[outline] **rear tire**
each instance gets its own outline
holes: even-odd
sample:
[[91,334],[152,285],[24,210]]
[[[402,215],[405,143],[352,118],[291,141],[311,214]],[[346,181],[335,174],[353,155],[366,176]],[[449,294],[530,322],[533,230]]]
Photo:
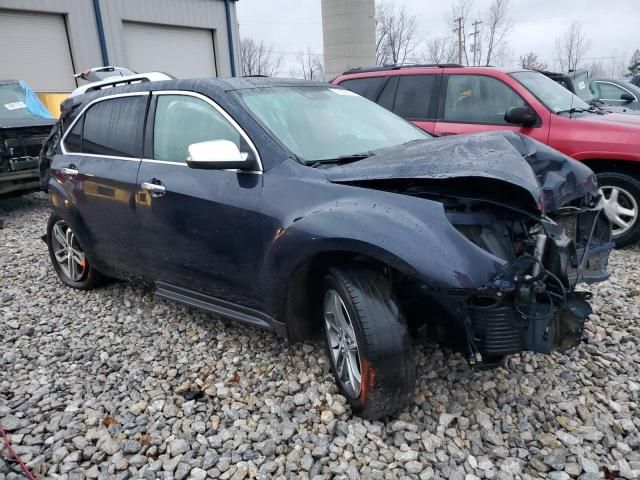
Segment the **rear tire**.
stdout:
[[91,290],[103,284],[106,278],[96,270],[87,258],[72,228],[59,216],[52,214],[48,220],[46,240],[52,264],[56,273],[62,282],[73,288],[84,290]]
[[614,172],[604,172],[597,175],[601,191],[605,198],[605,212],[612,225],[612,234],[616,247],[620,248],[634,243],[640,240],[640,180],[627,174]]
[[[331,268],[325,278],[323,314],[327,347],[337,385],[350,404],[354,413],[371,420],[375,420],[394,414],[407,405],[413,395],[416,369],[412,343],[408,328],[396,301],[389,281],[381,274],[371,269],[357,266]],[[349,375],[345,373],[345,367],[355,367],[354,378],[360,382],[349,381]]]

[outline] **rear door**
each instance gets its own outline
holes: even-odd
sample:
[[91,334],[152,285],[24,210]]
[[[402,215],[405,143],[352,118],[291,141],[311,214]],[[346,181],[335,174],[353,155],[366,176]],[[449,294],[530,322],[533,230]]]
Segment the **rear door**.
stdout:
[[452,74],[444,76],[442,81],[443,87],[440,96],[438,118],[435,128],[435,133],[441,136],[504,130],[510,130],[530,136],[544,143],[548,141],[549,129],[548,119],[539,119],[538,123],[531,127],[525,127],[508,123],[504,119],[505,112],[512,107],[528,105],[524,98],[512,88],[500,79],[491,76],[478,74]]
[[101,98],[89,105],[70,128],[62,143],[63,155],[62,161],[56,161],[61,176],[66,179],[72,190],[76,209],[80,216],[80,229],[86,233],[85,248],[92,253],[92,260],[99,269],[138,274],[144,269],[133,254],[132,241],[139,229],[135,209],[136,182],[142,149],[145,117],[149,95],[148,91]]
[[[204,141],[225,139],[236,143],[242,152],[260,161],[257,151],[246,135],[227,113],[212,100],[200,94],[183,91],[155,91],[149,115],[145,153],[138,176],[139,189],[136,204],[141,225],[136,237],[139,258],[148,264],[156,280],[253,308],[261,309],[260,294],[256,280],[257,265],[262,262],[263,255],[261,203],[262,172],[192,169],[186,163],[188,145]],[[156,186],[149,190],[149,183]]]

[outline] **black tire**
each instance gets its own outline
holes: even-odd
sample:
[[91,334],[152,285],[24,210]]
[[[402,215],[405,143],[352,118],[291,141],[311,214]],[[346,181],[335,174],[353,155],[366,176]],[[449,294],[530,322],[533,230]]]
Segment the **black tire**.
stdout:
[[[73,232],[70,226],[60,217],[52,213],[48,219],[46,241],[51,261],[55,271],[61,281],[70,287],[82,290],[90,290],[98,287],[105,283],[106,278],[96,270],[85,256],[82,271],[78,273],[78,278],[71,278],[68,273],[64,271],[57,259],[54,250],[56,240],[53,239],[54,231],[54,227],[58,224],[63,224]],[[75,238],[75,244],[78,249],[83,252],[82,247]]]
[[[333,291],[337,292],[349,316],[357,342],[361,381],[360,393],[356,396],[348,392],[340,377],[331,350],[328,329],[325,323],[325,338],[334,376],[341,393],[348,399],[354,413],[371,420],[375,420],[392,415],[408,405],[414,392],[416,368],[412,342],[406,322],[399,308],[389,281],[381,274],[371,269],[354,265],[340,268],[331,268],[325,278],[325,298]],[[326,308],[323,300],[323,324]]]
[[[618,248],[633,244],[640,240],[640,216],[638,210],[640,203],[640,180],[630,175],[616,172],[604,172],[597,175],[600,188],[607,192],[607,188],[613,187],[624,190],[625,193],[632,197],[635,202],[636,215],[630,228],[620,234],[615,234],[615,224],[613,232],[613,240]],[[625,199],[628,204],[629,202]]]

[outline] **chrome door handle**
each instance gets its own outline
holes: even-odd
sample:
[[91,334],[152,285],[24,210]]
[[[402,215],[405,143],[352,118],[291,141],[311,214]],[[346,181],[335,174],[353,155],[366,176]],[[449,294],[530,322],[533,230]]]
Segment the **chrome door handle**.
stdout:
[[142,182],[141,184],[141,188],[145,190],[147,190],[153,194],[160,195],[164,194],[166,190],[166,189],[164,185],[148,182]]
[[79,174],[79,171],[77,170],[78,169],[65,167],[61,169],[61,172],[66,175],[71,176],[75,176]]

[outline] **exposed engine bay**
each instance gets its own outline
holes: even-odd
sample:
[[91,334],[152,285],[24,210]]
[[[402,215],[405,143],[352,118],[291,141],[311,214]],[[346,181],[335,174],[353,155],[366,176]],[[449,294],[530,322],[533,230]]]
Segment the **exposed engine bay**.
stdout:
[[[406,307],[420,323],[435,331],[441,340],[446,338],[465,339],[457,348],[465,352],[471,365],[494,364],[505,355],[525,350],[548,353],[554,350],[566,350],[581,342],[585,320],[592,311],[588,301],[592,294],[579,288],[578,284],[602,282],[608,278],[607,267],[609,254],[613,247],[610,224],[605,214],[595,175],[586,166],[530,138],[508,132],[497,132],[458,139],[455,161],[446,153],[448,139],[439,139],[434,148],[427,144],[416,145],[414,154],[406,153],[404,158],[390,157],[385,171],[378,163],[358,162],[335,173],[332,178],[349,184],[432,200],[441,204],[451,225],[469,241],[469,248],[452,250],[451,254],[468,257],[468,271],[456,271],[456,283],[441,285],[412,285],[410,280],[400,288]],[[478,281],[478,270],[473,259],[488,255],[494,259],[492,270],[483,270],[486,280]],[[433,312],[425,319],[424,311]]]
[[468,300],[468,340],[471,357],[474,362],[481,362],[484,357],[494,357],[523,350],[548,353],[555,349],[562,350],[575,346],[581,341],[584,322],[592,310],[589,304],[590,293],[576,288],[579,283],[601,282],[609,277],[606,271],[609,252],[612,248],[609,222],[597,203],[599,199],[595,197],[590,204],[579,206],[566,206],[546,217],[520,216],[502,211],[497,214],[480,206],[458,201],[447,204],[447,215],[459,231],[475,244],[508,263],[485,285],[473,292]]

